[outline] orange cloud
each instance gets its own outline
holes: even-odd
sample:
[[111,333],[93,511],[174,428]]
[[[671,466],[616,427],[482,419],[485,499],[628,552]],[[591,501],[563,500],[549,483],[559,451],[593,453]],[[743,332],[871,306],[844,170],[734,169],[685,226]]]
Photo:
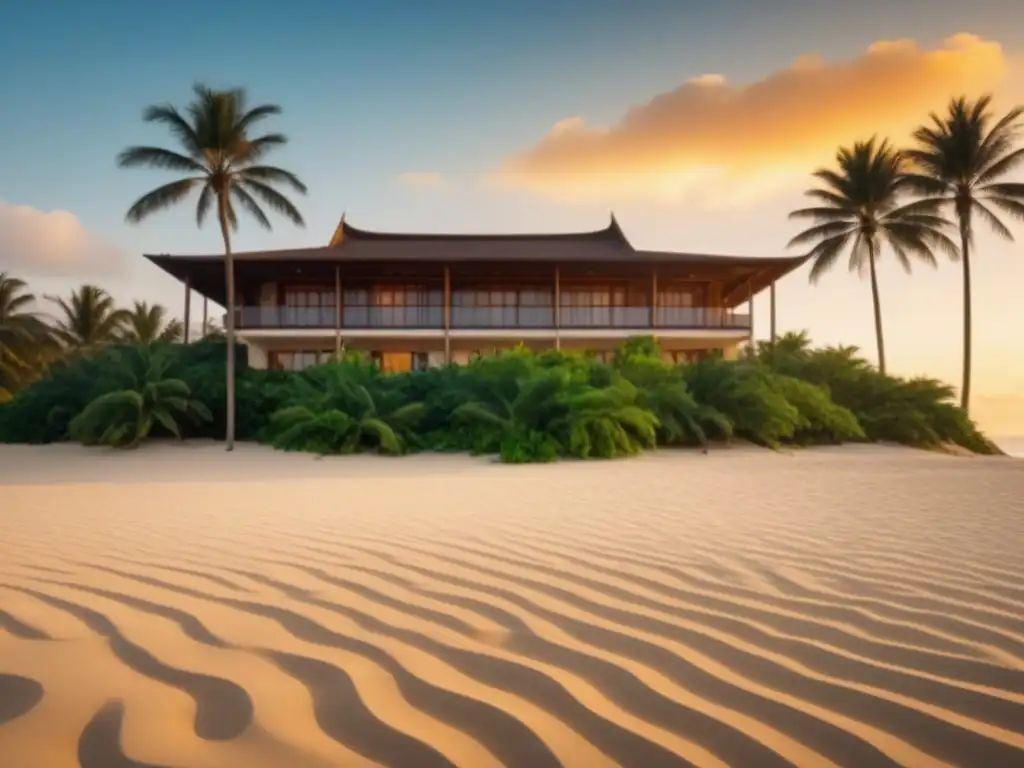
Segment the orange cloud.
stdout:
[[614,125],[595,128],[578,116],[558,122],[535,147],[506,160],[490,181],[560,199],[586,201],[629,199],[672,201],[694,191],[708,204],[730,204],[789,186],[832,157],[838,144],[879,133],[901,141],[931,110],[940,109],[953,94],[978,94],[1002,87],[1014,64],[998,43],[964,33],[947,39],[939,49],[924,50],[911,40],[875,42],[857,59],[831,64],[814,55],[801,56],[790,66],[748,86],[732,86],[721,75],[703,75],[630,110]]
[[440,187],[445,185],[445,180],[442,174],[434,172],[407,172],[400,175],[399,179],[402,184],[413,187],[422,188],[433,188]]
[[86,230],[74,215],[65,211],[44,212],[28,206],[13,206],[0,201],[0,266],[18,276],[73,276],[106,275],[117,272],[124,266],[123,254],[114,246]]

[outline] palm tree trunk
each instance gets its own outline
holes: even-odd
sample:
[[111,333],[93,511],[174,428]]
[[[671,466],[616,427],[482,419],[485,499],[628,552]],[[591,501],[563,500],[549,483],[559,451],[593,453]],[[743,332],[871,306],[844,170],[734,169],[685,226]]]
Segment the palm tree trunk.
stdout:
[[968,411],[970,400],[972,356],[972,312],[971,289],[970,254],[970,210],[961,211],[960,220],[961,252],[963,271],[963,363],[961,397],[961,406],[964,411]]
[[225,249],[226,301],[225,335],[227,344],[226,373],[226,451],[233,451],[235,438],[235,285],[233,263],[229,229],[227,200],[227,189],[218,193],[220,225]]
[[880,300],[876,268],[876,246],[873,240],[868,240],[868,246],[869,264],[872,295],[879,370],[883,376],[886,372],[885,355]]

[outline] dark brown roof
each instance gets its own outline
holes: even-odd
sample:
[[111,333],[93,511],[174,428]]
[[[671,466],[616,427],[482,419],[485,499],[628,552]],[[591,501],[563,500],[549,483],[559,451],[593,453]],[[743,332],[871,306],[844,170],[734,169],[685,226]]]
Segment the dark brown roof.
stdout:
[[[726,289],[735,303],[743,299],[738,292],[749,284],[755,293],[803,263],[804,257],[764,258],[638,250],[632,247],[612,214],[607,228],[579,233],[531,234],[419,234],[374,232],[353,227],[342,217],[329,246],[295,249],[241,252],[233,254],[237,263],[258,262],[273,270],[275,262],[291,265],[337,263],[402,263],[508,263],[621,264],[689,266],[720,269],[727,280]],[[194,275],[193,284],[202,292],[198,284],[216,280],[217,268],[222,273],[223,253],[204,255],[145,255],[148,260],[181,281],[188,274]],[[223,287],[210,285],[209,290],[223,294]],[[204,281],[199,273],[210,275]]]

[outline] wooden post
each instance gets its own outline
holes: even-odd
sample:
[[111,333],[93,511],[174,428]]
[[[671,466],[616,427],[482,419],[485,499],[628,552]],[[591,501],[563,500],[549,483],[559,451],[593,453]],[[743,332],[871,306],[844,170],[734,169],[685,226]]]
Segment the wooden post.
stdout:
[[208,298],[204,295],[203,300],[202,329],[200,335],[200,339],[205,338],[208,332]]
[[555,330],[555,350],[561,350],[560,337],[560,269],[556,264],[554,274],[554,286],[553,309],[553,315]]
[[190,277],[186,276],[184,283],[185,287],[184,312],[184,343],[188,345],[190,338],[190,319],[191,297],[191,286]]
[[342,316],[342,296],[340,270],[340,265],[336,265],[335,272],[335,356],[340,362],[341,349],[342,345],[341,340]]
[[444,268],[443,313],[444,335],[444,357],[446,365],[451,365],[451,360],[450,326],[451,314],[451,291],[450,270],[447,264]]
[[770,285],[770,335],[771,345],[774,347],[777,338],[776,327],[776,286],[774,280]]
[[755,335],[754,332],[755,328],[754,321],[754,303],[752,289],[752,283],[748,279],[748,310],[750,327],[749,334],[749,346],[753,352],[755,343],[754,340]]
[[657,272],[656,267],[652,267],[651,294],[651,305],[650,309],[651,313],[650,322],[650,327],[653,329],[657,327],[656,316],[658,303],[657,299],[658,295],[658,289]]

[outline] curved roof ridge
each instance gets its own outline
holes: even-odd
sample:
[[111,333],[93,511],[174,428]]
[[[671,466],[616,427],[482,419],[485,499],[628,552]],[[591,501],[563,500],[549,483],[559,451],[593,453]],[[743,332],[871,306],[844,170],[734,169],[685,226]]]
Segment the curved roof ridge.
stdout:
[[432,233],[384,232],[357,228],[348,223],[343,215],[331,245],[342,245],[347,241],[370,240],[379,241],[441,240],[512,241],[544,241],[589,240],[612,241],[632,248],[612,214],[609,224],[604,229],[578,232],[538,233]]

